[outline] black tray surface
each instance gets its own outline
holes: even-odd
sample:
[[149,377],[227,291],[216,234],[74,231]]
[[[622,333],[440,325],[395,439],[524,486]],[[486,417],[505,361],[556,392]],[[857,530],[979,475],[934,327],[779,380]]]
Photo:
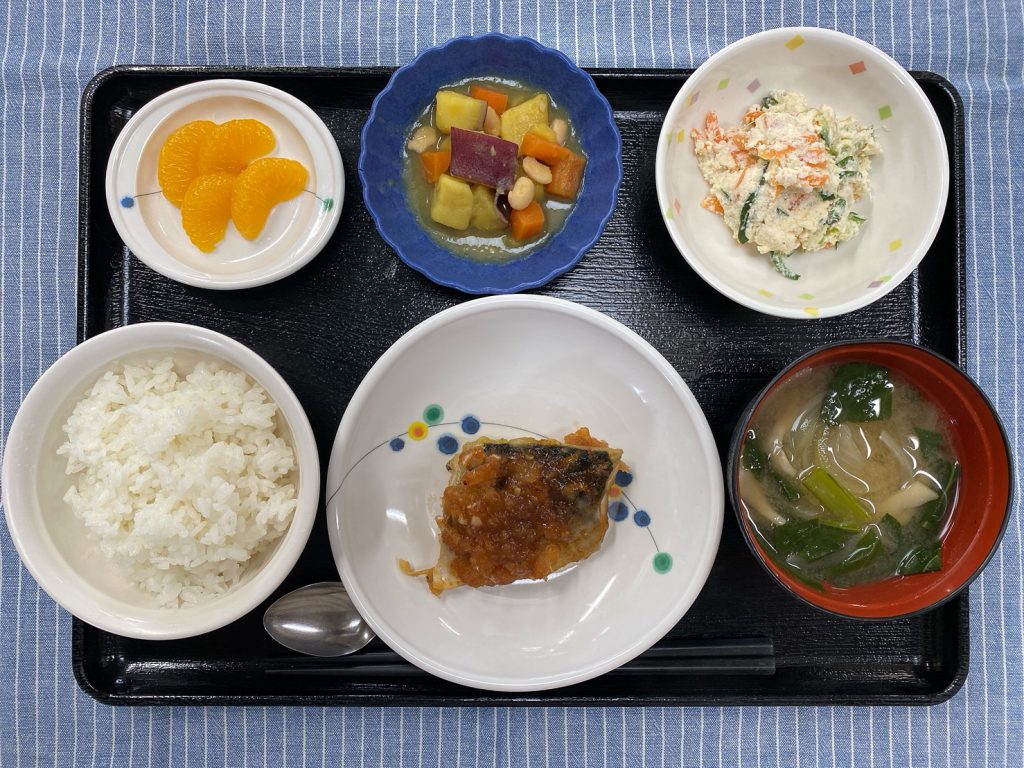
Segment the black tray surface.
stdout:
[[[284,376],[308,411],[324,467],[345,406],[367,370],[400,335],[437,312],[472,297],[436,285],[401,263],[379,236],[363,204],[357,173],[359,135],[373,99],[386,84],[390,70],[277,69],[259,70],[122,66],[97,75],[82,97],[80,196],[79,341],[121,324],[166,320],[198,324],[223,332],[256,350]],[[968,667],[967,594],[922,616],[887,622],[857,622],[828,616],[799,602],[773,583],[748,551],[731,510],[727,509],[720,551],[707,585],[685,617],[656,647],[633,662],[591,681],[544,693],[500,694],[457,686],[420,671],[376,641],[359,654],[331,662],[327,673],[302,668],[308,662],[274,643],[262,630],[261,615],[272,599],[303,584],[337,578],[322,512],[298,565],[266,604],[228,627],[194,639],[161,642],[129,640],[74,621],[73,662],[77,682],[92,696],[112,704],[588,705],[929,704],[946,700],[964,683]],[[960,98],[948,82],[930,73],[914,73],[943,124],[952,170],[951,194],[938,238],[918,270],[883,300],[841,318],[798,321],[763,316],[722,297],[693,272],[674,248],[660,217],[654,182],[654,159],[662,118],[689,71],[594,71],[595,82],[610,101],[622,135],[624,174],[618,206],[603,236],[577,267],[537,292],[594,307],[632,328],[662,352],[690,385],[723,452],[739,412],[775,373],[801,354],[832,340],[883,337],[914,341],[962,362],[965,344],[963,119]],[[261,289],[217,292],[183,286],[154,273],[131,255],[116,233],[104,203],[104,174],[111,145],[128,119],[150,99],[178,85],[214,77],[244,77],[276,86],[305,101],[322,117],[338,142],[345,165],[346,196],[338,231],[322,253],[298,273]],[[696,638],[772,638],[775,651],[775,674],[685,674],[674,665],[679,644]],[[294,659],[296,671],[274,671]]]

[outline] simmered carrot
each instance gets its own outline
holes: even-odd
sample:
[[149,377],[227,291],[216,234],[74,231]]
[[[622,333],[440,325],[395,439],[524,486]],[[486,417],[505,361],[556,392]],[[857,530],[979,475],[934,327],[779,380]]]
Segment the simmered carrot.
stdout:
[[575,197],[582,181],[586,165],[586,157],[570,151],[569,155],[552,165],[552,181],[545,187],[549,193],[562,197],[569,198]]
[[440,176],[448,170],[451,160],[451,152],[449,148],[444,150],[435,150],[422,152],[420,156],[425,177],[428,183],[435,184]]
[[470,97],[485,101],[491,106],[498,115],[501,115],[507,107],[509,95],[493,90],[489,89],[477,84],[473,84],[470,88]]
[[525,156],[532,157],[548,165],[553,165],[572,154],[571,150],[561,145],[543,138],[532,132],[528,132],[524,135],[521,145],[521,153]]
[[543,210],[536,201],[532,201],[524,210],[511,210],[510,219],[513,238],[519,241],[524,241],[534,237],[542,232],[545,222]]

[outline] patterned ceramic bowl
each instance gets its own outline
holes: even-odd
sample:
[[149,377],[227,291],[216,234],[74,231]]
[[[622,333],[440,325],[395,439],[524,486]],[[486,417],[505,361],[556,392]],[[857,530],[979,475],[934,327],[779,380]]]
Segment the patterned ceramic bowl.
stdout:
[[[437,283],[475,294],[512,293],[542,285],[574,267],[600,236],[615,206],[622,173],[620,136],[607,101],[597,89],[592,79],[561,53],[531,40],[495,34],[458,38],[428,50],[395,72],[387,87],[377,96],[362,134],[362,147],[358,167],[365,202],[382,236],[404,262]],[[509,78],[546,91],[570,116],[588,160],[581,191],[562,229],[548,241],[523,257],[504,263],[485,263],[459,257],[433,240],[424,230],[407,203],[402,179],[408,130],[439,88],[471,75]]]
[[[341,577],[360,613],[390,647],[417,666],[453,682],[491,690],[520,691],[548,689],[590,679],[639,655],[669,631],[690,607],[704,585],[716,555],[721,532],[724,500],[719,454],[701,408],[674,368],[651,346],[623,325],[589,308],[548,297],[516,295],[485,298],[459,304],[424,321],[398,340],[373,366],[349,402],[336,437],[327,476],[327,527]],[[629,470],[618,471],[609,493],[608,528],[599,551],[543,580],[480,588],[460,587],[435,598],[422,578],[412,578],[399,570],[398,557],[419,568],[432,565],[438,556],[439,535],[435,520],[449,475],[445,465],[466,443],[481,438],[561,437],[583,426],[621,450]]]
[[[672,239],[691,267],[714,288],[740,304],[771,315],[794,318],[826,317],[846,313],[874,302],[892,290],[912,272],[931,246],[944,214],[949,184],[949,166],[946,146],[938,119],[919,85],[894,60],[867,43],[837,32],[813,28],[784,28],[756,34],[732,44],[710,58],[683,84],[666,117],[657,152],[656,179],[660,207]],[[851,115],[862,123],[874,126],[882,152],[874,157],[870,174],[873,198],[858,203],[858,212],[868,219],[857,236],[835,249],[796,254],[786,260],[799,279],[787,279],[774,270],[767,255],[760,255],[752,244],[739,245],[718,215],[700,207],[708,191],[694,153],[691,130],[703,127],[706,114],[716,112],[723,127],[738,124],[749,108],[776,89],[800,92],[811,106],[830,105],[838,116]]]
[[[807,354],[787,367],[753,400],[738,422],[729,451],[726,486],[741,528],[751,550],[774,580],[795,596],[826,612],[855,619],[891,619],[920,613],[946,603],[973,581],[993,556],[1006,529],[1013,498],[1012,456],[1004,429],[989,400],[975,382],[950,361],[918,345],[887,340],[833,343]],[[853,362],[868,362],[882,365],[912,385],[927,400],[935,403],[948,419],[950,442],[961,467],[956,495],[941,544],[942,568],[936,571],[888,578],[843,588],[796,577],[791,569],[782,565],[765,540],[758,537],[740,505],[740,458],[747,432],[767,398],[806,374],[811,367],[824,367]]]

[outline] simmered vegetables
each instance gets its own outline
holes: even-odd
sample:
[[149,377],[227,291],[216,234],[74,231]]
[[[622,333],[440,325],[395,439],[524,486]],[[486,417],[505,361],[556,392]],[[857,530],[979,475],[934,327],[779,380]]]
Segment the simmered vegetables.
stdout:
[[942,568],[942,537],[955,496],[959,467],[951,452],[940,412],[915,389],[878,365],[858,362],[812,371],[785,385],[763,405],[743,442],[739,485],[742,504],[754,532],[768,556],[805,582],[822,589],[825,583],[840,587],[937,570]]
[[523,254],[561,226],[581,188],[587,162],[567,119],[544,92],[503,81],[473,79],[438,90],[433,103],[411,130],[406,145],[408,159],[406,181],[413,210],[438,227],[427,228],[459,254],[489,260],[506,260]]

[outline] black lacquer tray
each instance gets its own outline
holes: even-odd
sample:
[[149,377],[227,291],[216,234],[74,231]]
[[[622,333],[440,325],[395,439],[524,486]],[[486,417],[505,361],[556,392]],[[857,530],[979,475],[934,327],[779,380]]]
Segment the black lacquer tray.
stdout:
[[[101,72],[86,89],[81,109],[79,341],[116,326],[154,320],[189,322],[216,329],[252,347],[278,369],[302,401],[315,431],[323,468],[346,404],[366,371],[399,335],[441,309],[470,298],[435,284],[403,265],[379,237],[362,203],[356,170],[360,132],[372,101],[390,76],[390,70],[245,69],[122,67]],[[968,667],[967,594],[928,614],[880,624],[842,620],[803,605],[776,586],[747,550],[732,512],[727,510],[720,552],[706,587],[684,619],[650,651],[626,666],[585,683],[543,693],[499,694],[460,687],[419,671],[376,641],[361,653],[333,663],[330,673],[316,672],[263,634],[260,609],[221,630],[190,640],[156,642],[125,639],[74,621],[73,660],[76,679],[89,694],[111,704],[204,704],[521,705],[930,704],[948,699],[964,682]],[[939,115],[949,149],[953,180],[945,217],[934,246],[917,271],[881,302],[839,318],[792,322],[755,313],[720,296],[693,272],[674,248],[661,221],[653,179],[655,151],[663,115],[689,71],[593,71],[593,76],[612,106],[622,135],[624,176],[617,209],[600,241],[575,269],[538,291],[594,307],[634,329],[663,353],[687,381],[707,416],[722,451],[741,409],[780,368],[817,345],[844,338],[885,337],[916,341],[960,362],[965,358],[965,251],[963,115],[960,98],[948,81],[929,73],[914,73]],[[293,276],[260,289],[220,292],[185,287],[154,273],[131,255],[115,231],[103,200],[106,162],[116,136],[135,111],[159,93],[194,80],[241,76],[274,85],[304,100],[322,117],[338,141],[346,167],[347,194],[338,231],[320,256]],[[683,645],[697,638],[761,638],[774,642],[774,674],[695,673],[682,665]],[[274,597],[306,583],[337,578],[322,513],[298,564]]]

